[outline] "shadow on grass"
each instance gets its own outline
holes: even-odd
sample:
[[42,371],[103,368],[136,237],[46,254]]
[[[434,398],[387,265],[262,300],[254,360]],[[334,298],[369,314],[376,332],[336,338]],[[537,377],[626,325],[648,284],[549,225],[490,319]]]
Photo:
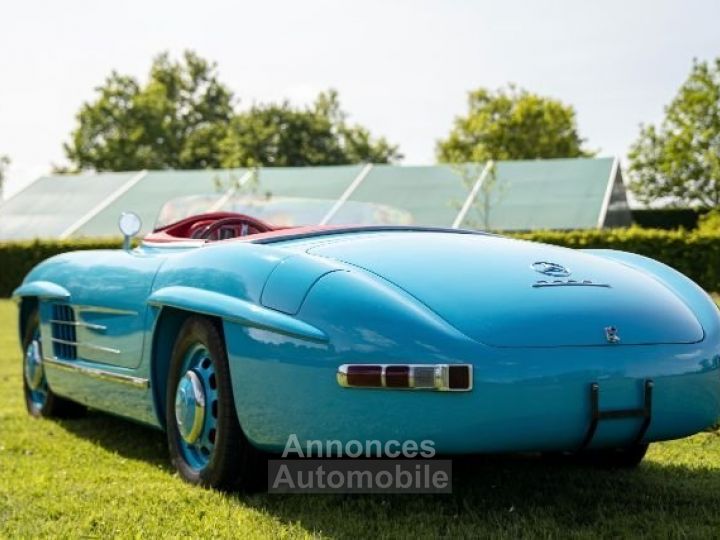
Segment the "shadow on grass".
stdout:
[[[241,504],[270,515],[287,524],[300,524],[305,530],[341,537],[353,536],[398,536],[405,532],[422,535],[523,534],[553,534],[574,532],[599,533],[618,535],[672,531],[681,535],[687,526],[696,531],[719,530],[720,520],[716,510],[720,504],[720,472],[716,469],[703,469],[647,460],[636,470],[599,470],[573,463],[528,456],[473,456],[453,460],[453,493],[449,495],[309,495],[237,494],[233,497]],[[175,474],[169,464],[164,434],[160,431],[92,410],[85,418],[58,421],[65,429],[123,457],[147,461]]]
[[86,414],[77,418],[59,419],[55,421],[67,431],[77,436],[92,442],[97,445],[124,458],[142,460],[171,471],[168,455],[165,434],[159,430],[102,412],[89,409]]
[[356,522],[355,531],[363,536],[393,536],[413,531],[418,535],[449,536],[501,535],[522,536],[567,535],[571,532],[600,533],[623,536],[644,533],[720,530],[720,518],[715,510],[720,502],[720,475],[715,469],[699,470],[677,465],[662,465],[648,460],[635,470],[600,470],[576,464],[551,461],[540,457],[516,456],[481,456],[453,460],[453,493],[449,495],[266,495],[239,498],[259,510],[270,513],[288,524],[300,523],[308,530],[340,537],[348,536],[348,523]]

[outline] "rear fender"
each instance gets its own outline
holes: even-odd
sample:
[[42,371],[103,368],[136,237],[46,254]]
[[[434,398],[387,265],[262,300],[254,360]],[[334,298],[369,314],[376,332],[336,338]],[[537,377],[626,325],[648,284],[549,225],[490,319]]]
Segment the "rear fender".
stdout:
[[220,293],[205,290],[193,287],[179,286],[170,286],[155,291],[148,300],[149,304],[156,307],[170,307],[190,312],[203,314],[217,317],[221,319],[290,336],[297,338],[320,342],[328,341],[326,334],[318,328],[285,314],[260,306],[248,301]]
[[701,324],[706,335],[716,336],[720,335],[720,313],[717,306],[707,292],[685,275],[665,264],[651,258],[629,252],[601,249],[588,249],[583,251],[598,256],[614,260],[633,268],[644,272],[664,285],[678,296],[684,303],[690,307]]

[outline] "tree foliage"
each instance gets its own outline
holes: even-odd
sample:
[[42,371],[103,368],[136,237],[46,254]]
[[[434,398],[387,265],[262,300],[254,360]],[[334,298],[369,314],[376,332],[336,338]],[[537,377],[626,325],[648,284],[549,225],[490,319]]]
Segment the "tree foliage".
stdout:
[[578,134],[575,111],[572,107],[557,100],[541,96],[511,85],[494,91],[483,88],[470,92],[468,98],[468,113],[455,119],[454,125],[447,138],[438,142],[437,155],[439,160],[445,162],[473,162],[490,160],[551,158],[588,156],[593,154],[582,148],[583,139]]
[[215,65],[188,51],[181,62],[172,62],[167,54],[161,54],[153,62],[148,82],[142,87],[134,78],[113,72],[97,91],[99,95],[95,101],[83,105],[77,116],[78,124],[65,148],[68,159],[79,169],[116,170],[179,168],[201,168],[219,165],[218,154],[219,132],[233,117],[232,94],[218,79]]
[[720,208],[714,208],[714,209],[704,214],[699,217],[697,230],[706,233],[716,233],[720,232]]
[[332,165],[363,162],[384,163],[401,158],[397,148],[382,138],[374,140],[367,129],[361,126],[348,124],[346,114],[341,110],[337,93],[332,91],[320,94],[313,105],[302,109],[294,108],[287,103],[254,106],[250,110],[236,114],[221,145],[222,165],[226,167],[250,166],[258,164],[276,166]]
[[688,79],[683,83],[674,99],[665,110],[665,118],[659,126],[649,125],[641,126],[640,135],[629,151],[631,190],[641,202],[649,203],[662,198],[674,206],[689,205],[720,206],[720,57],[712,63],[695,61]]
[[65,147],[66,155],[76,169],[123,170],[178,168],[192,169],[234,166],[343,164],[367,161],[384,163],[400,158],[397,148],[382,138],[373,140],[368,130],[360,126],[348,124],[336,92],[321,93],[312,107],[294,108],[287,103],[252,106],[248,111],[235,111],[232,91],[219,80],[216,65],[188,50],[180,62],[173,62],[166,53],[154,59],[147,84],[143,85],[133,78],[113,72],[97,90],[97,99],[83,105],[77,116],[77,125]]

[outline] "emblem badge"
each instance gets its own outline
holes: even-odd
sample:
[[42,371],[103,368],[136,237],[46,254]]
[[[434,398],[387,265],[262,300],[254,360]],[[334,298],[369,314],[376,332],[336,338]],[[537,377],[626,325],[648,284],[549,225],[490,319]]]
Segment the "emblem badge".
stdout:
[[618,332],[617,328],[613,326],[605,327],[605,335],[608,343],[615,344],[619,343],[621,341]]
[[543,274],[554,277],[566,277],[571,275],[571,271],[567,268],[557,263],[544,261],[539,261],[532,264],[531,268],[536,271]]

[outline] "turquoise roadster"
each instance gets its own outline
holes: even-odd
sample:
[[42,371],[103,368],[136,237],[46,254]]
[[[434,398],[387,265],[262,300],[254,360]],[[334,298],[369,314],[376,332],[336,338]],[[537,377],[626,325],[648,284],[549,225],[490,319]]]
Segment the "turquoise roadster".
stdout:
[[[88,406],[160,428],[166,431],[171,459],[182,477],[193,483],[224,489],[250,486],[262,456],[282,451],[290,437],[316,441],[433,441],[436,452],[448,455],[507,452],[572,453],[592,457],[596,463],[621,467],[637,466],[651,442],[688,436],[714,424],[720,414],[720,314],[710,297],[688,278],[657,261],[630,253],[598,250],[572,250],[471,231],[400,226],[361,226],[276,228],[240,213],[217,212],[192,216],[155,230],[135,248],[74,252],[53,257],[34,268],[14,294],[19,304],[19,329],[24,351],[24,389],[28,411],[35,416],[61,416]],[[129,213],[121,218],[121,228],[129,237],[140,228]]]

